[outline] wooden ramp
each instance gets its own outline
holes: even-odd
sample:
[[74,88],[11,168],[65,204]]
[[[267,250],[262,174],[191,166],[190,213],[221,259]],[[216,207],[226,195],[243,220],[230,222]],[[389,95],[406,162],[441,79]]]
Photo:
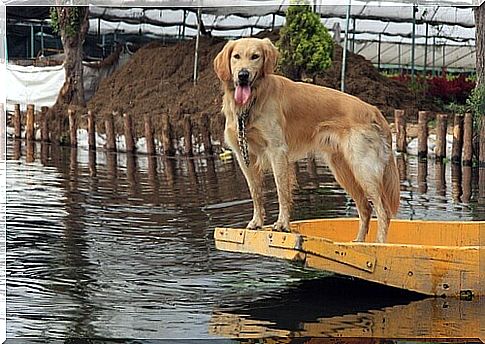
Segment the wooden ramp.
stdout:
[[[308,267],[355,277],[382,284],[434,296],[445,296],[469,299],[485,294],[485,286],[480,284],[480,275],[485,276],[485,259],[483,251],[485,238],[485,221],[462,222],[393,220],[389,229],[388,242],[383,244],[369,242],[355,243],[351,241],[358,231],[358,219],[321,219],[292,222],[291,233],[274,232],[267,228],[259,231],[233,228],[216,228],[214,234],[217,249],[227,251],[243,253],[251,253],[301,262]],[[376,222],[372,221],[368,240],[374,240],[376,233]],[[481,255],[483,264],[480,264]]]

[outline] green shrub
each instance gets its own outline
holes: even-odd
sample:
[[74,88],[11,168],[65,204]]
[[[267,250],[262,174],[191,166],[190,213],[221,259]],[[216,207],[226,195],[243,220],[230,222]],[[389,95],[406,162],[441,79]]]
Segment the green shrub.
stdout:
[[474,123],[477,125],[482,124],[480,125],[485,125],[483,118],[484,118],[485,114],[485,85],[481,85],[476,87],[472,90],[470,95],[466,102],[469,109],[472,113],[474,117]]
[[286,23],[280,32],[280,38],[277,43],[280,53],[280,68],[283,73],[292,79],[297,80],[301,79],[303,72],[313,76],[318,72],[331,66],[333,50],[333,41],[325,26],[321,23],[319,15],[311,11],[311,7],[306,4],[288,6],[286,14]]

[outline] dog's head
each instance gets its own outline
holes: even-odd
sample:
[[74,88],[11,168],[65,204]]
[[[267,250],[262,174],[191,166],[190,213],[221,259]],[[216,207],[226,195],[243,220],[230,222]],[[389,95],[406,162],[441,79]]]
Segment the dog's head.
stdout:
[[257,86],[259,80],[269,74],[273,73],[277,61],[278,53],[276,48],[269,39],[243,38],[238,40],[230,41],[226,44],[221,52],[216,57],[214,61],[214,68],[219,79],[233,86],[235,90],[234,95],[235,100],[238,105],[245,105],[251,96],[253,88]]

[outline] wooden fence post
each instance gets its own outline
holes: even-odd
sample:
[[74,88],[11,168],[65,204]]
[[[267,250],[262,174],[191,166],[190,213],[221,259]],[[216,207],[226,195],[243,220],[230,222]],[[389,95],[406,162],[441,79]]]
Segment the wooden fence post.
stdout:
[[427,144],[428,138],[428,111],[419,111],[418,114],[418,158],[421,159],[427,159],[428,151],[428,142]]
[[190,117],[190,115],[186,114],[183,119],[184,139],[184,143],[185,145],[184,150],[184,154],[188,156],[192,156],[193,155],[192,134],[192,125]]
[[33,104],[29,104],[27,105],[26,124],[26,131],[25,136],[26,140],[31,141],[35,140],[35,136],[34,125],[35,121],[34,114],[34,106]]
[[40,120],[41,140],[43,142],[48,142],[50,141],[49,134],[49,123],[47,117],[48,107],[44,106],[41,107]]
[[147,150],[147,154],[150,155],[155,155],[155,149],[154,138],[153,134],[154,132],[152,124],[151,117],[149,113],[145,113],[144,116],[144,127],[145,135]]
[[201,119],[200,124],[201,124],[200,128],[202,140],[204,147],[204,153],[207,155],[212,155],[213,153],[213,149],[211,140],[210,125],[210,119],[208,115],[204,115]]
[[463,140],[463,165],[470,166],[472,165],[473,143],[473,118],[471,113],[465,113],[464,119]]
[[451,159],[453,164],[459,164],[461,163],[463,143],[463,125],[464,119],[463,115],[459,114],[455,114],[454,119],[453,133],[452,154]]
[[115,132],[114,125],[113,113],[110,113],[106,115],[105,122],[106,142],[106,149],[110,151],[116,151],[116,136]]
[[169,116],[167,113],[166,115],[162,115],[162,134],[161,132],[162,139],[163,153],[168,156],[170,156],[174,155],[174,150],[172,138],[171,126]]
[[135,152],[136,147],[134,139],[133,129],[133,125],[131,115],[132,114],[126,113],[123,114],[124,124],[124,130],[125,138],[126,152]]
[[68,109],[69,124],[70,140],[70,145],[73,147],[77,147],[77,126],[78,128],[76,114],[75,110],[71,109]]
[[88,145],[90,150],[95,150],[96,148],[96,136],[95,119],[95,115],[93,111],[89,110],[88,113]]
[[399,152],[406,153],[407,151],[407,143],[406,122],[405,111],[396,109],[394,112],[395,116],[396,139],[396,150]]
[[436,119],[436,132],[437,130],[436,139],[436,160],[441,161],[446,157],[446,150],[447,142],[446,138],[447,130],[447,114],[437,114]]
[[14,114],[13,118],[14,130],[14,137],[17,138],[21,138],[21,119],[20,104],[15,104],[14,107]]

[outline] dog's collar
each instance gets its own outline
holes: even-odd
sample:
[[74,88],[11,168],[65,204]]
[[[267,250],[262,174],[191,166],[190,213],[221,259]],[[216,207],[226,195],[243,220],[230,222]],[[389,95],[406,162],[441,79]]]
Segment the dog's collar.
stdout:
[[246,134],[246,126],[248,122],[252,109],[255,103],[256,99],[257,98],[253,97],[249,104],[243,108],[240,112],[237,113],[238,133],[238,144],[245,164],[248,168],[250,163],[248,148],[248,144]]

